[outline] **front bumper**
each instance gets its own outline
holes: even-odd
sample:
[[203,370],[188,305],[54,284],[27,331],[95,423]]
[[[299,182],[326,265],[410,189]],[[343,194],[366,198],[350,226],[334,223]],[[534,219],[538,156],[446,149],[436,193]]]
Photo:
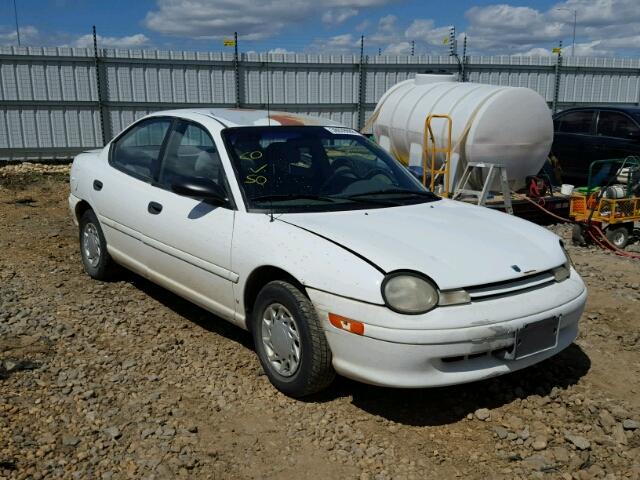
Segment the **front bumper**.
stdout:
[[[333,365],[337,372],[347,377],[367,383],[384,386],[409,388],[442,386],[470,382],[496,376],[530,366],[554,355],[571,344],[577,336],[579,319],[583,311],[587,294],[585,286],[577,273],[573,269],[571,277],[565,281],[528,292],[501,298],[452,307],[441,307],[422,316],[412,316],[410,326],[406,322],[406,315],[395,314],[383,306],[369,304],[308,288],[308,293],[320,316],[333,356]],[[506,360],[498,354],[514,345],[516,331],[526,324],[552,317],[560,317],[557,347],[517,360]],[[333,327],[328,320],[329,312],[363,322],[365,326],[364,337]],[[448,317],[451,328],[442,328]],[[389,328],[388,325],[401,325],[405,328]]]

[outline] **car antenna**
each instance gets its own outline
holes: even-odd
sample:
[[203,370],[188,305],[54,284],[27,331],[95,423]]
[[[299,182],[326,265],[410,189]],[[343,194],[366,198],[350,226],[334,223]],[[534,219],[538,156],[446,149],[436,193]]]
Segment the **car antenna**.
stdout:
[[267,52],[267,56],[266,60],[264,64],[266,73],[267,81],[267,96],[266,100],[267,114],[268,126],[271,126],[270,105],[271,82],[270,82],[269,59],[270,53]]
[[[270,105],[270,84],[269,61],[269,57],[270,53],[268,51],[266,54],[266,60],[264,63],[267,80],[267,95],[266,99],[267,115],[268,126],[271,126]],[[269,213],[270,219],[270,223],[274,221],[273,200],[271,197],[270,204]],[[271,168],[272,170],[272,179],[275,179],[275,162],[272,162]],[[273,187],[270,181],[270,195],[273,196]]]

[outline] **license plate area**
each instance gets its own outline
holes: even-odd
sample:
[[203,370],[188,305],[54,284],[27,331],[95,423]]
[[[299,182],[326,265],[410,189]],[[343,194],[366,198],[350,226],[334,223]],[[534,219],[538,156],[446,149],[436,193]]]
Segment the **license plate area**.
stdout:
[[552,317],[543,320],[526,324],[521,328],[516,331],[515,340],[514,359],[518,360],[556,347],[558,343],[559,327],[560,317]]

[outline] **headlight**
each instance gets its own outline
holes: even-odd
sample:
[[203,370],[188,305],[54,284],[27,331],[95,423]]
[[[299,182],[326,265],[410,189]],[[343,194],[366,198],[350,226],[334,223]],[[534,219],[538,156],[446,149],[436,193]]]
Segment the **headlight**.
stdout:
[[434,308],[438,303],[439,297],[437,288],[426,278],[410,272],[397,272],[389,275],[385,278],[382,284],[382,296],[387,306],[391,309],[399,313],[410,314],[417,314],[424,313]]
[[560,246],[562,249],[565,256],[565,263],[562,265],[553,269],[553,273],[556,281],[561,282],[569,278],[570,276],[570,270],[573,263],[562,241],[560,241]]

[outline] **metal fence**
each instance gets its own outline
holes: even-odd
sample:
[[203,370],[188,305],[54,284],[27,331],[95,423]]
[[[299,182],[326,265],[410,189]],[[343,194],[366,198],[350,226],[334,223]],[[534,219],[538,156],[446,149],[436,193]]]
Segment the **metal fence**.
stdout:
[[[135,119],[155,110],[195,106],[265,108],[268,101],[272,110],[282,110],[327,117],[358,129],[375,108],[377,100],[389,87],[418,73],[457,71],[457,63],[448,56],[372,56],[244,53],[236,59],[233,53],[191,52],[151,50],[122,50],[51,47],[0,47],[0,160],[67,158],[84,149],[101,146]],[[640,104],[640,59],[569,57],[470,56],[465,64],[468,81],[492,84],[529,87],[540,93],[555,109],[580,104]]]

